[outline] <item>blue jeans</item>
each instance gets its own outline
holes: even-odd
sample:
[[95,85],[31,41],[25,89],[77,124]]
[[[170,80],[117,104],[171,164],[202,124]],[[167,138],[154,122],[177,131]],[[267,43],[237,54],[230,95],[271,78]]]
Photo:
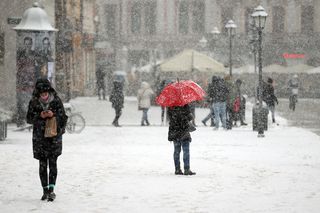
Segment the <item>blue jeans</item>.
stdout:
[[221,117],[222,128],[226,128],[226,102],[215,102],[214,104],[213,102],[213,106],[215,117],[215,127],[218,128],[219,128],[219,122]]
[[213,122],[214,119],[214,115],[215,117],[214,112],[214,110],[212,104],[210,107],[210,112],[202,121],[206,123],[209,119],[212,119]]
[[142,113],[142,122],[147,121],[148,121],[148,114],[147,114],[149,109],[147,108],[143,108]]
[[180,140],[174,141],[174,155],[173,153],[175,168],[176,170],[180,169],[180,158],[181,146],[183,150],[183,155],[184,169],[190,169],[190,154],[189,150],[190,140],[186,139],[188,140]]

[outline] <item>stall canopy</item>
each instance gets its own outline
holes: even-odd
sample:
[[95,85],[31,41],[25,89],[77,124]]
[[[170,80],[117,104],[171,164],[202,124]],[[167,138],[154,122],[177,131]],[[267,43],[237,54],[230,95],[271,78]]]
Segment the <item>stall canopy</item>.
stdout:
[[187,49],[189,50],[185,50],[178,54],[167,60],[166,60],[159,65],[159,68],[160,72],[189,72],[194,71],[212,73],[221,73],[225,72],[225,69],[223,64],[206,55],[191,49]]

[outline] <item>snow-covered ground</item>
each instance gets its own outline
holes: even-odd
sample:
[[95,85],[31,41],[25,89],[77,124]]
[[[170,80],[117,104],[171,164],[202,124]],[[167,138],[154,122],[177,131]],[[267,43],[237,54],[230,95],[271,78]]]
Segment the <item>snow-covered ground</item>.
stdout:
[[82,134],[65,134],[63,153],[58,161],[58,176],[56,189],[57,199],[53,202],[40,201],[42,191],[38,174],[38,161],[32,158],[31,132],[14,132],[14,126],[9,126],[8,139],[0,143],[0,212],[6,213],[37,212],[88,212],[169,213],[173,212],[194,213],[249,213],[253,212],[274,213],[318,213],[320,208],[320,137],[304,129],[287,126],[286,120],[278,117],[279,126],[270,124],[265,138],[257,138],[257,133],[252,131],[251,118],[251,105],[247,105],[247,118],[248,126],[235,128],[230,131],[219,130],[214,132],[211,127],[204,127],[199,121],[208,113],[209,109],[197,109],[196,113],[198,128],[192,133],[191,154],[191,169],[198,174],[194,176],[174,176],[173,145],[167,141],[168,126],[160,126],[160,107],[152,107],[149,114],[152,127],[139,127],[141,114],[137,109],[135,98],[129,97],[126,101],[122,116],[120,120],[121,128],[116,128],[110,125],[115,114],[108,101],[99,101],[95,98],[78,98],[72,101],[77,110],[82,112],[88,124]]

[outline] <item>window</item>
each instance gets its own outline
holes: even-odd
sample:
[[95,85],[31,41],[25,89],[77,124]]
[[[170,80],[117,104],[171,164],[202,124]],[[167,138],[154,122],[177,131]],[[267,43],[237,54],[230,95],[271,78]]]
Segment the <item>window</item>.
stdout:
[[314,21],[314,10],[313,6],[302,6],[301,9],[301,32],[304,33],[310,33],[314,32],[314,27],[313,29]]
[[142,7],[141,3],[135,2],[137,3],[134,3],[131,9],[131,32],[135,34],[137,34],[141,32],[142,14]]
[[151,35],[156,33],[156,2],[147,2],[145,5],[145,30],[146,34],[147,34]]
[[204,33],[205,31],[205,5],[203,1],[194,1],[192,5],[192,31],[195,33]]
[[[203,0],[191,1],[184,0],[186,1],[181,1],[179,7],[179,33],[184,34],[190,33],[190,29],[194,33],[201,33],[205,32],[205,4]],[[189,30],[189,25],[191,25],[191,29],[190,28]]]
[[282,33],[284,32],[285,22],[285,12],[284,8],[280,6],[275,6],[277,7],[273,7],[272,14],[273,20],[272,18],[273,22],[272,24],[273,28],[272,28],[274,33]]
[[179,33],[183,34],[187,34],[189,30],[189,16],[188,11],[189,5],[187,1],[183,1],[180,3],[179,10]]
[[5,36],[4,32],[0,32],[0,64],[3,64],[4,63],[5,49]]
[[117,5],[113,4],[107,4],[105,8],[106,26],[106,31],[108,38],[115,38],[116,36],[116,17]]

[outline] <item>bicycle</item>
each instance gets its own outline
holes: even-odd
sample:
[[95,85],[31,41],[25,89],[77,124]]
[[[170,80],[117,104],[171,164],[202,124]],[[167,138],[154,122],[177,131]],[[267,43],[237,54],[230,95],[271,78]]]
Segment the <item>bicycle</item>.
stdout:
[[69,103],[65,103],[63,104],[66,112],[67,117],[68,115],[68,120],[66,125],[66,129],[68,133],[81,133],[85,127],[85,121],[84,117],[79,113],[81,112],[73,112],[74,106]]

